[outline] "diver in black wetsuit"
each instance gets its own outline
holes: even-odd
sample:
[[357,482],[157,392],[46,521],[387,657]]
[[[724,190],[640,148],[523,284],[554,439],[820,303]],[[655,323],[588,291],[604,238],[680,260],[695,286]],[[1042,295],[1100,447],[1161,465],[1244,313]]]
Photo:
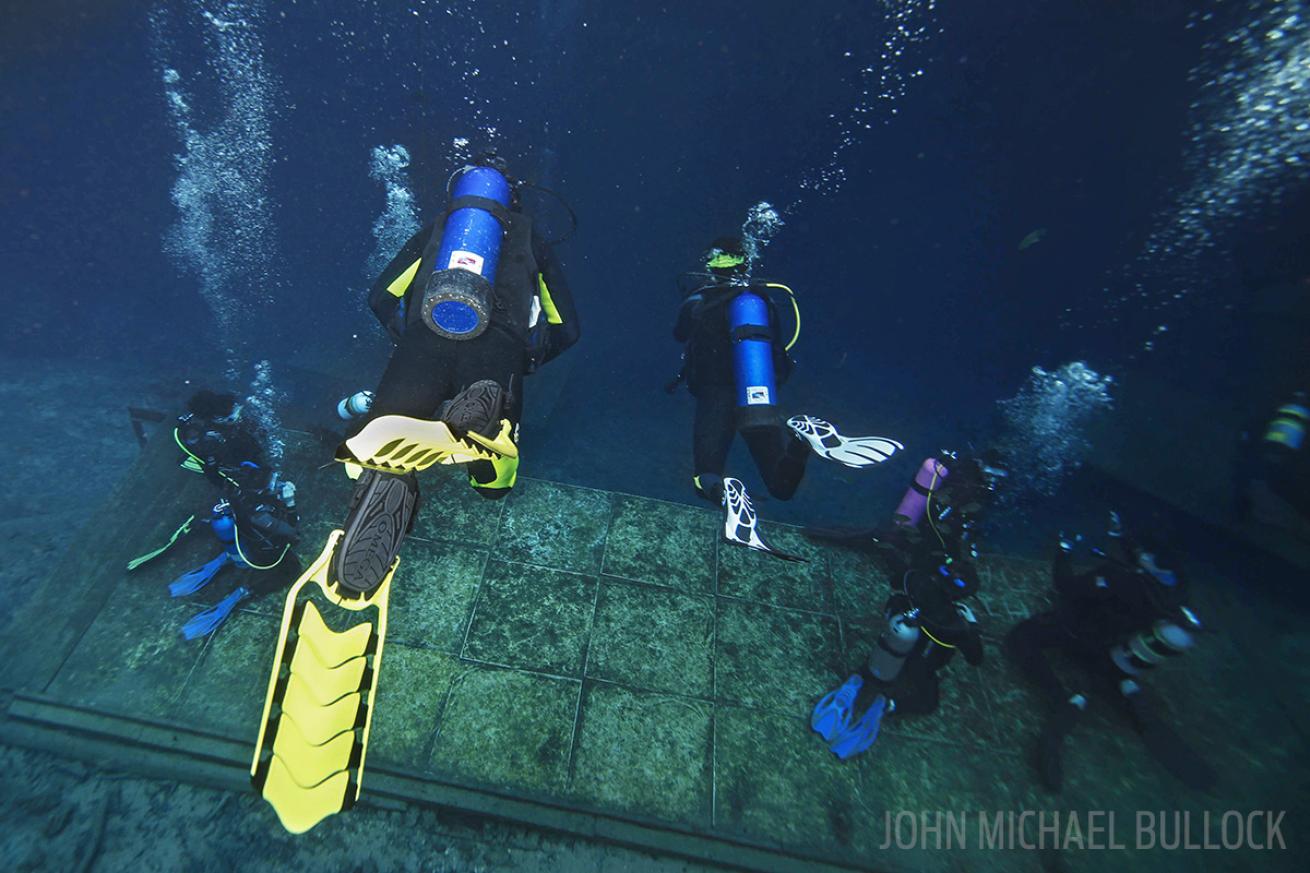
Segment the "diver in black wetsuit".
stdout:
[[222,471],[236,468],[244,462],[262,467],[265,463],[265,452],[255,431],[242,415],[242,406],[234,394],[203,389],[194,394],[188,401],[187,412],[178,418],[175,433],[177,444],[189,455],[187,467],[197,472],[201,472],[213,483],[221,486],[223,482]]
[[[674,329],[674,340],[685,344],[683,368],[678,381],[685,381],[696,402],[693,429],[694,484],[699,494],[718,503],[723,497],[723,477],[729,451],[739,428],[731,332],[727,320],[727,303],[744,287],[747,263],[740,238],[723,237],[714,241],[706,265],[707,273],[694,275],[703,282],[683,298]],[[791,498],[802,480],[811,452],[808,445],[794,434],[776,414],[740,424],[741,433],[771,496],[784,500]],[[783,385],[794,367],[783,338],[775,329],[771,337],[776,384]],[[775,301],[767,297],[771,325],[781,324]]]
[[[535,232],[532,217],[519,208],[519,184],[510,180],[512,199],[508,208],[481,197],[456,198],[441,219],[415,233],[374,282],[369,294],[369,306],[397,345],[369,403],[360,403],[361,414],[355,434],[382,417],[403,417],[413,422],[442,422],[459,438],[472,438],[478,445],[506,447],[513,451],[445,456],[465,466],[471,486],[483,497],[499,500],[514,486],[518,467],[517,434],[523,403],[523,377],[564,351],[579,339],[578,319],[569,287],[554,251]],[[502,235],[494,284],[490,286],[486,329],[472,337],[456,339],[439,334],[424,315],[425,292],[435,277],[466,272],[436,263],[447,221],[454,212],[471,207],[493,213]],[[380,581],[412,524],[417,510],[418,486],[414,472],[389,473],[372,466],[359,474],[343,539],[334,563],[336,577],[353,590],[368,591]],[[491,167],[509,180],[504,160],[488,152],[463,171]],[[413,451],[406,462],[422,453]]]
[[[750,262],[741,238],[723,237],[715,240],[705,257],[705,272],[686,273],[682,278],[694,280],[689,287],[681,280],[682,301],[673,332],[674,340],[685,344],[682,370],[666,388],[671,394],[684,380],[696,401],[693,429],[693,483],[698,495],[726,506],[725,536],[728,540],[787,559],[795,559],[769,545],[758,531],[755,510],[740,480],[724,475],[729,452],[736,434],[740,431],[769,493],[780,501],[790,499],[799,487],[811,452],[851,467],[866,467],[882,462],[903,446],[894,440],[878,437],[844,437],[828,422],[812,416],[796,416],[784,422],[776,407],[776,389],[789,377],[793,365],[788,351],[796,336],[785,342],[774,291],[783,290],[794,303],[792,291],[779,283],[750,281]],[[762,323],[733,325],[731,308],[738,299],[757,298]],[[769,342],[768,352],[752,365],[743,364],[745,348]],[[750,367],[763,363],[750,377]]]
[[979,459],[961,459],[951,452],[926,460],[889,523],[870,531],[846,532],[810,531],[812,537],[865,550],[881,559],[892,581],[892,593],[882,609],[887,626],[863,666],[840,687],[824,696],[812,712],[811,725],[840,759],[847,759],[868,749],[877,738],[883,717],[923,716],[935,712],[940,702],[940,670],[959,652],[972,667],[982,664],[984,653],[976,616],[964,601],[978,591],[976,529],[1003,470]]
[[[182,635],[189,640],[215,631],[244,599],[260,596],[284,585],[299,563],[291,552],[299,537],[294,485],[266,463],[268,455],[256,432],[241,415],[242,407],[234,394],[202,390],[190,397],[187,412],[178,419],[173,439],[186,456],[182,467],[202,474],[219,489],[220,497],[202,521],[225,547],[216,557],[176,578],[168,587],[173,597],[189,596],[208,586],[226,566],[270,572],[245,575],[224,599],[182,625]],[[164,546],[130,560],[128,570],[133,570],[163,554],[191,531],[198,513],[185,520]]]
[[1006,635],[1005,650],[1041,692],[1053,711],[1044,727],[1038,747],[1038,768],[1049,790],[1059,791],[1062,784],[1061,746],[1087,707],[1087,696],[1081,690],[1070,693],[1048,662],[1047,651],[1060,650],[1079,666],[1090,690],[1116,702],[1125,710],[1150,751],[1172,773],[1191,787],[1205,789],[1213,783],[1215,774],[1155,712],[1142,685],[1145,674],[1164,660],[1183,654],[1193,646],[1201,624],[1187,603],[1188,586],[1175,557],[1158,546],[1135,541],[1123,533],[1117,514],[1111,513],[1111,547],[1093,569],[1080,573],[1073,570],[1071,542],[1061,536],[1052,569],[1056,608],[1021,622]]

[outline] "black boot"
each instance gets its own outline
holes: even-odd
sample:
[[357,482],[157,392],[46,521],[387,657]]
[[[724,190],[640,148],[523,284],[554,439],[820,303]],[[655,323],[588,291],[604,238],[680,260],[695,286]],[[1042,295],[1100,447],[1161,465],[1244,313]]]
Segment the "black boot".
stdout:
[[470,385],[449,401],[443,405],[438,417],[447,424],[456,435],[462,438],[470,431],[494,440],[499,434],[502,411],[506,405],[507,393],[500,384],[492,380],[481,380]]
[[344,527],[344,533],[332,557],[332,578],[342,586],[363,595],[370,593],[385,579],[415,518],[419,494],[415,474],[397,475],[366,469],[360,476],[351,499],[351,510]]

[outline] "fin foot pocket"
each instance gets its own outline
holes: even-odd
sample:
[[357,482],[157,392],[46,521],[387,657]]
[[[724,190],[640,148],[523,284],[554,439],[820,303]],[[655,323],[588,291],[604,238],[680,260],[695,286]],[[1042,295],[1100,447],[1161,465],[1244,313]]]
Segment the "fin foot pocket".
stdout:
[[[251,771],[252,784],[273,807],[285,828],[292,833],[306,832],[325,817],[351,807],[360,793],[377,682],[385,640],[390,583],[399,561],[394,558],[383,578],[368,592],[351,591],[328,577],[345,535],[339,529],[332,534],[320,555],[288,592]],[[327,601],[323,609],[344,613],[345,621],[336,616],[331,623],[345,629],[334,630],[318,604]]]

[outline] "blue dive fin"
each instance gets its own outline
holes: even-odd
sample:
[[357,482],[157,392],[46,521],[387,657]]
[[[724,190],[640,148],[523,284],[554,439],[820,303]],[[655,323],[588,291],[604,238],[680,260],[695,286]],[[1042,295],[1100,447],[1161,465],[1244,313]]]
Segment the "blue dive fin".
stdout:
[[880,694],[869,707],[857,723],[841,734],[830,746],[831,751],[840,759],[846,760],[867,750],[877,738],[879,732],[881,720],[887,707],[887,699]]
[[192,594],[201,589],[211,581],[214,577],[231,559],[228,552],[224,551],[205,564],[180,576],[169,585],[170,595],[175,598]]
[[238,587],[216,605],[196,615],[182,626],[182,635],[188,640],[207,635],[216,630],[229,617],[241,600],[251,594],[248,588]]
[[862,677],[859,673],[851,675],[842,686],[824,696],[814,708],[810,722],[812,730],[819,734],[825,742],[831,743],[834,738],[848,730],[851,717],[851,707],[863,683]]

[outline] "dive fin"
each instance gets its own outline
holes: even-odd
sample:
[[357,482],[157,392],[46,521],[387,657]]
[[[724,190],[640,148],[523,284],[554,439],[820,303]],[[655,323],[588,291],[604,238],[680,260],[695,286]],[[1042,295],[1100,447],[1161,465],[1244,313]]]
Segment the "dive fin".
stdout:
[[212,633],[226,621],[239,603],[252,592],[243,586],[235,589],[216,605],[194,616],[184,624],[181,631],[184,638],[190,640]]
[[853,468],[872,466],[887,460],[898,451],[904,448],[903,444],[893,439],[882,437],[846,437],[840,434],[831,423],[813,416],[796,416],[789,419],[787,424],[798,437],[806,441],[814,452],[823,457]]
[[183,574],[169,584],[170,596],[175,598],[190,595],[204,588],[222,568],[232,561],[232,555],[227,551],[223,551],[204,565]]
[[810,721],[812,730],[819,734],[825,742],[831,743],[835,738],[849,729],[852,712],[851,708],[859,691],[863,684],[863,677],[858,673],[850,676],[843,685],[822,697],[814,709]]
[[856,724],[844,731],[830,746],[830,750],[841,760],[846,760],[867,750],[875,741],[879,735],[881,721],[888,708],[887,698],[880,694],[875,699]]
[[786,553],[769,544],[758,529],[758,518],[750,498],[742,482],[734,478],[724,476],[722,502],[725,509],[724,539],[751,549],[764,552],[784,560],[795,562],[805,562],[804,558]]
[[[333,555],[343,537],[342,530],[333,531],[322,552],[288,591],[251,772],[252,783],[274,809],[284,827],[291,833],[304,833],[326,817],[350,807],[360,795],[368,741],[385,638],[390,584],[400,560],[395,558],[384,578],[371,590],[362,594],[345,587],[332,577]],[[328,609],[338,630],[330,626],[318,604]]]
[[334,455],[337,461],[383,472],[401,474],[422,471],[455,455],[468,456],[468,460],[489,459],[498,456],[517,457],[517,448],[510,437],[512,428],[507,420],[501,420],[502,427],[494,439],[469,430],[465,438],[458,437],[446,422],[421,419],[389,414],[373,419],[357,434],[340,445]]

